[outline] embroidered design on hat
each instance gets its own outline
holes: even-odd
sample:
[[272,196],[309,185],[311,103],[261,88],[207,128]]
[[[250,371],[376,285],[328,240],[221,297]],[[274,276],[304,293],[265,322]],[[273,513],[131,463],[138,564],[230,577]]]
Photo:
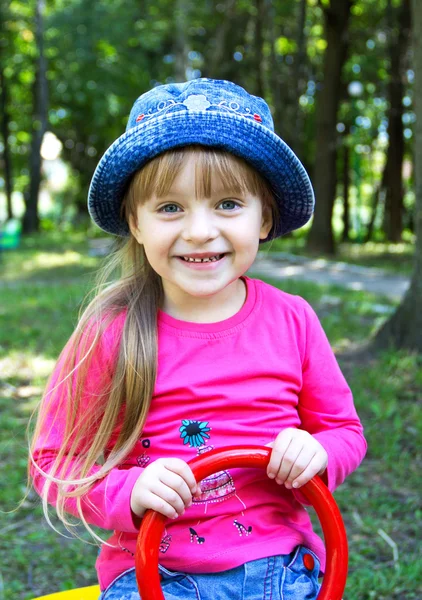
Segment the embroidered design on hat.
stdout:
[[260,115],[253,112],[251,108],[247,107],[241,107],[239,103],[234,101],[228,102],[227,100],[223,100],[216,104],[211,103],[204,94],[191,94],[182,102],[177,102],[172,99],[166,101],[164,100],[158,103],[155,109],[151,108],[146,113],[139,115],[134,122],[138,123],[142,120],[143,122],[169,112],[178,107],[183,107],[189,111],[196,112],[211,110],[216,110],[236,113],[240,116],[248,118],[262,124],[262,119]]
[[207,99],[205,95],[201,94],[197,94],[195,95],[191,95],[186,98],[183,103],[189,110],[196,111],[206,110],[211,104]]

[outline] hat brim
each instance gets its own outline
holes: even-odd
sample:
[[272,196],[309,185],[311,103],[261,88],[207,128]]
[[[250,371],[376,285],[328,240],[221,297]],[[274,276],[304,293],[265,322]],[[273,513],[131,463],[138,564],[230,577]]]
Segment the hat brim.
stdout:
[[166,114],[129,129],[110,146],[99,162],[92,178],[88,196],[89,213],[98,226],[107,232],[120,236],[129,236],[129,229],[126,221],[120,218],[121,202],[131,176],[149,160],[169,149],[194,144],[219,148],[241,157],[257,169],[269,182],[278,205],[280,218],[274,225],[267,239],[273,239],[303,226],[312,216],[314,205],[314,194],[310,180],[302,164],[288,145],[274,133],[259,123],[240,116],[210,111],[197,112],[182,111]]

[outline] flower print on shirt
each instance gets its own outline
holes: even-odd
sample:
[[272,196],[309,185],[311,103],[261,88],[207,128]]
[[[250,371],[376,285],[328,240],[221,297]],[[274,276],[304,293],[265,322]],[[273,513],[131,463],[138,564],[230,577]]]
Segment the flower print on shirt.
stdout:
[[149,463],[150,461],[150,456],[144,451],[149,448],[151,444],[149,439],[143,439],[141,443],[142,443],[142,446],[145,450],[144,450],[143,454],[137,457],[137,462],[138,466],[145,468]]
[[180,437],[184,439],[183,444],[188,444],[192,447],[199,447],[205,444],[206,439],[210,438],[209,432],[211,428],[208,426],[208,422],[195,421],[187,420],[182,420],[182,425],[179,429],[181,433]]
[[[236,494],[234,483],[229,471],[221,471],[211,475],[201,481],[201,495],[193,498],[193,503],[206,505],[209,503],[219,502],[228,499]],[[210,436],[211,427],[209,427],[208,422],[184,419],[182,425],[179,429],[184,444],[197,449],[198,456],[213,449],[213,446],[207,446],[206,443]]]
[[151,444],[150,439],[142,439],[140,441],[144,449],[143,453],[122,464],[120,468],[128,469],[133,466],[138,466],[144,468],[150,463],[151,457],[147,454],[147,450],[150,448]]
[[[227,500],[233,497],[237,498],[242,506],[240,514],[244,518],[246,507],[244,503],[237,494],[233,479],[231,475],[228,471],[224,470],[213,474],[200,481],[201,495],[192,499],[194,504],[198,505],[202,504],[206,513],[208,504]],[[198,456],[214,449],[212,445],[206,445],[207,440],[210,439],[210,434],[211,428],[208,422],[195,420],[184,419],[180,428],[180,436],[183,440],[183,444],[197,449]],[[233,526],[234,524],[240,537],[249,536],[252,532],[252,526],[245,525],[234,518]],[[199,544],[204,544],[205,540],[195,529],[189,528],[191,544],[195,541]]]

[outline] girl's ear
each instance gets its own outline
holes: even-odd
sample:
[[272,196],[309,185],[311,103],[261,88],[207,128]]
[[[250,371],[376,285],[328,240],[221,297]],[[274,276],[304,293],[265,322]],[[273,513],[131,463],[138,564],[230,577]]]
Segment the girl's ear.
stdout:
[[262,217],[260,233],[260,239],[266,239],[271,231],[273,224],[273,218],[271,208],[268,206],[264,206],[262,212]]
[[140,245],[142,245],[142,238],[140,230],[138,227],[135,217],[133,215],[129,215],[128,220],[129,230],[130,228],[131,233]]

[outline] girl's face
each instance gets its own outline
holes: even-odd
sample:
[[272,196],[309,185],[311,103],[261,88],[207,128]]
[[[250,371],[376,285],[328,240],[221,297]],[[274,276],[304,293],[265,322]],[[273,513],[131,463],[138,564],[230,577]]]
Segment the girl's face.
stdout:
[[208,298],[215,307],[221,299],[224,304],[233,293],[239,295],[238,279],[250,268],[257,254],[260,239],[266,239],[272,226],[271,218],[264,219],[261,199],[246,192],[239,194],[225,188],[224,183],[217,177],[213,177],[211,198],[197,198],[195,191],[195,156],[191,155],[184,163],[166,197],[152,197],[138,206],[136,225],[130,218],[130,228],[138,243],[143,245],[149,263],[162,279],[165,300],[164,307],[184,307],[206,306]]

